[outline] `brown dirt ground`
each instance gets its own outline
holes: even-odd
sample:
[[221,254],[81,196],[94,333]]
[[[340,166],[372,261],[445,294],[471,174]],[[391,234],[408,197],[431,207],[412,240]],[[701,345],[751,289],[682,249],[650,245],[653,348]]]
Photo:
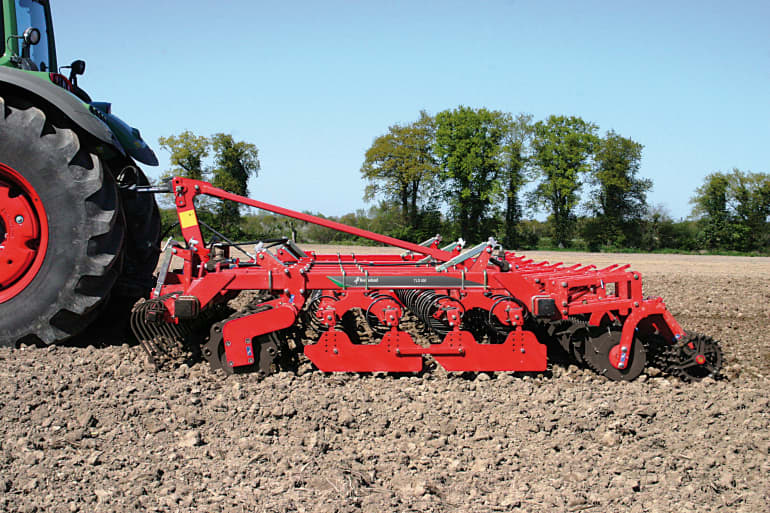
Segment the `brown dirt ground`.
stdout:
[[[613,383],[575,366],[554,365],[551,373],[533,376],[509,374],[450,375],[438,369],[420,376],[326,375],[303,367],[296,373],[284,372],[259,381],[252,374],[224,379],[201,362],[154,372],[138,346],[121,343],[119,332],[106,327],[78,343],[46,348],[0,349],[0,511],[285,511],[332,512],[431,511],[472,512],[501,511],[770,511],[770,259],[708,256],[550,253],[531,252],[528,257],[568,263],[627,263],[643,274],[646,294],[664,296],[674,316],[686,327],[721,339],[726,359],[725,380],[686,384],[650,371],[632,383]],[[367,249],[343,247],[339,251],[363,253]]]

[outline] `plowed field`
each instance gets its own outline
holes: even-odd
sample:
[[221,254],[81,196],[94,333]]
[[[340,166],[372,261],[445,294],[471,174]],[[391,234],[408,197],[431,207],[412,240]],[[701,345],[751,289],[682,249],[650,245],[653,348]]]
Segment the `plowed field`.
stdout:
[[[122,333],[104,326],[68,345],[0,350],[0,510],[29,512],[156,511],[380,512],[605,511],[659,512],[684,511],[770,512],[770,259],[699,256],[530,253],[535,259],[598,264],[629,263],[643,275],[646,295],[662,295],[682,326],[720,339],[726,357],[725,379],[686,384],[651,369],[631,384],[610,382],[576,366],[554,365],[551,373],[534,376],[508,374],[450,375],[438,368],[419,376],[325,375],[306,366],[259,380],[246,374],[224,379],[201,362],[154,372],[138,345],[130,345]],[[366,251],[347,247],[332,251]]]

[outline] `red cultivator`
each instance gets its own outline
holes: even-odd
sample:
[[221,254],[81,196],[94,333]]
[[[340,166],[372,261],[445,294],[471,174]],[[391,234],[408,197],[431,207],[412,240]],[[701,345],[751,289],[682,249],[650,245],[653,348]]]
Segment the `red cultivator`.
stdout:
[[[173,192],[184,242],[168,243],[157,284],[150,299],[135,306],[131,326],[153,361],[181,343],[202,345],[202,352],[212,366],[230,373],[241,369],[269,373],[291,352],[287,339],[299,340],[305,356],[324,372],[418,372],[427,356],[449,371],[546,371],[549,351],[568,356],[613,380],[634,380],[648,364],[688,380],[718,375],[723,358],[718,344],[709,337],[684,332],[660,299],[643,297],[641,275],[617,264],[600,270],[592,266],[538,263],[500,248],[493,239],[464,251],[462,241],[440,249],[439,236],[418,245],[231,194],[200,181],[176,177],[167,189],[145,188],[146,192]],[[306,252],[287,239],[234,243],[219,235],[217,242],[205,243],[193,201],[200,194],[245,204],[404,249],[401,255],[331,255]],[[234,313],[223,306],[242,291],[254,291],[255,298],[246,309]],[[183,261],[182,269],[170,270],[173,254]],[[233,257],[235,247],[250,257],[242,259]],[[405,328],[422,335],[417,342]]]

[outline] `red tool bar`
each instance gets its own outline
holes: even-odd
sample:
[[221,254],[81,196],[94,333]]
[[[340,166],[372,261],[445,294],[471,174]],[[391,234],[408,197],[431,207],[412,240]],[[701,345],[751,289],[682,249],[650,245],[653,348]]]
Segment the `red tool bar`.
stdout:
[[[353,227],[333,221],[295,211],[231,193],[213,186],[206,182],[179,177],[175,177],[173,181],[176,197],[183,196],[187,205],[193,205],[192,200],[198,193],[251,206],[281,215],[321,226],[367,239],[414,252],[419,254],[431,256],[439,261],[444,262],[454,257],[453,253],[412,243],[366,230]],[[176,187],[182,187],[181,191]]]

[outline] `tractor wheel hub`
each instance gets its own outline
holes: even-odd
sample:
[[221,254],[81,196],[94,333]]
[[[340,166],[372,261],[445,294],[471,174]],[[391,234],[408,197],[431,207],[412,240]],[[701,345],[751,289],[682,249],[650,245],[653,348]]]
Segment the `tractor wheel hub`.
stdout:
[[15,170],[0,162],[0,304],[14,297],[32,281],[42,265],[47,244],[47,223],[42,202],[30,184]]

